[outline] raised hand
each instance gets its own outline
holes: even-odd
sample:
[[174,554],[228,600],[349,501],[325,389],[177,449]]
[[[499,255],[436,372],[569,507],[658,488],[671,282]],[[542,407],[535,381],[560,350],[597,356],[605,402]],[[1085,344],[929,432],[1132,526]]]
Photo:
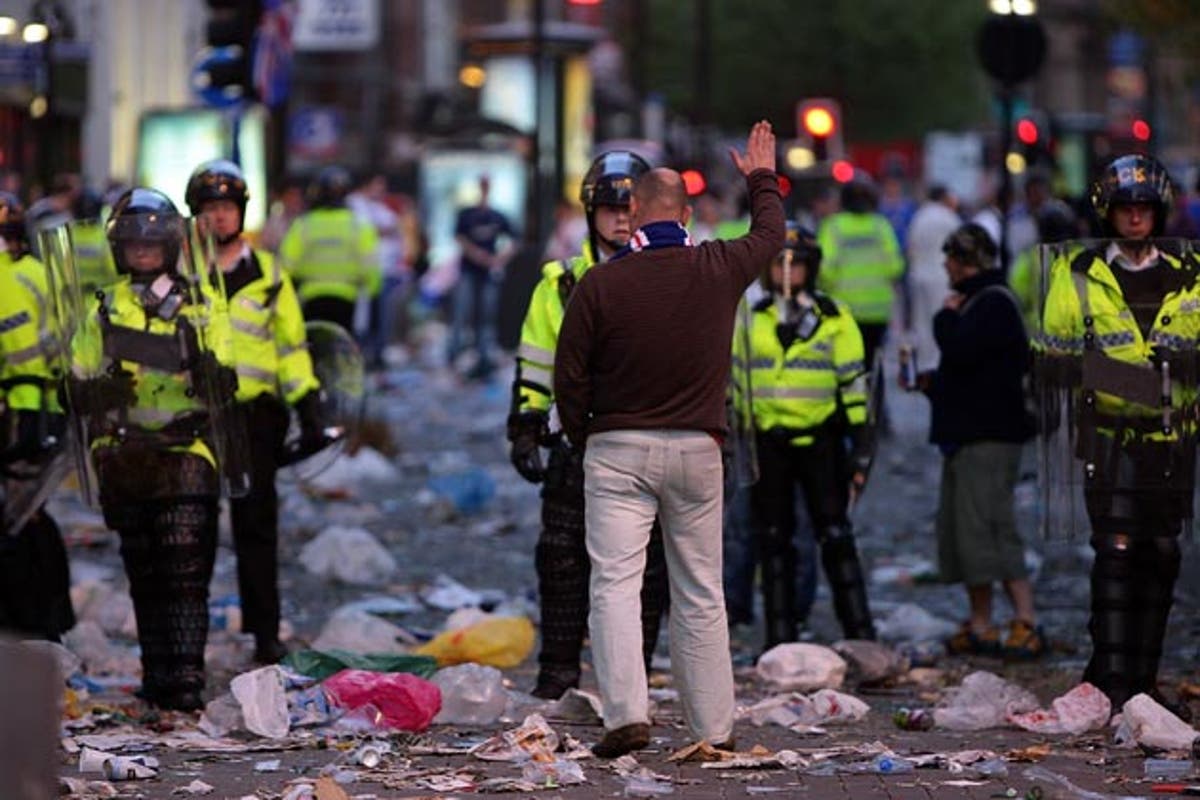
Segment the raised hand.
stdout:
[[776,160],[776,140],[770,123],[762,119],[753,126],[748,137],[745,156],[740,155],[735,148],[730,148],[730,155],[735,165],[743,175],[747,176],[756,169],[767,169],[775,172]]

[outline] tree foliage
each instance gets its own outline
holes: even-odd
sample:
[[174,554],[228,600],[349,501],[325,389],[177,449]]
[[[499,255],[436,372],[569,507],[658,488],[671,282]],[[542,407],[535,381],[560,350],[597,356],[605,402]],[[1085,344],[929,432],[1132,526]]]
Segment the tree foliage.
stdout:
[[846,138],[860,142],[916,137],[933,128],[967,126],[983,120],[991,91],[975,57],[975,35],[987,11],[983,0],[824,0],[711,0],[711,86],[698,86],[696,63],[697,30],[701,1],[648,0],[647,31],[641,34],[646,89],[663,94],[672,110],[694,118],[706,101],[713,121],[721,129],[738,130],[765,115],[785,137],[793,134],[795,102],[805,97],[828,96],[841,101]]

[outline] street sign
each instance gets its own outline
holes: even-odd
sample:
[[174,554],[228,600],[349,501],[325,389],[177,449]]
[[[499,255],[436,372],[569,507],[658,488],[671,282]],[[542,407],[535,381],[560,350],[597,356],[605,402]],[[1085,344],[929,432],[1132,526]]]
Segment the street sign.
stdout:
[[295,28],[293,34],[293,43],[296,50],[321,51],[347,51],[367,49],[374,46],[379,39],[380,19],[378,0],[299,0]]

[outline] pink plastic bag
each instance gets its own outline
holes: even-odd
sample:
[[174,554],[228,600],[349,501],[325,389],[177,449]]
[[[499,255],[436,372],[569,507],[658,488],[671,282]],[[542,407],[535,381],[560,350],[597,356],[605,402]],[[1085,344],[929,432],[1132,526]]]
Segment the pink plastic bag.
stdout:
[[1111,704],[1108,698],[1092,684],[1084,682],[1053,701],[1050,709],[1039,709],[1031,712],[1010,714],[1007,719],[1020,728],[1038,733],[1079,735],[1089,730],[1103,728],[1107,723],[1111,714]]
[[441,708],[441,692],[437,685],[408,673],[379,673],[362,670],[345,669],[329,677],[323,684],[332,704],[351,710],[370,704],[379,710],[383,723],[389,727],[410,732],[419,732],[426,729]]

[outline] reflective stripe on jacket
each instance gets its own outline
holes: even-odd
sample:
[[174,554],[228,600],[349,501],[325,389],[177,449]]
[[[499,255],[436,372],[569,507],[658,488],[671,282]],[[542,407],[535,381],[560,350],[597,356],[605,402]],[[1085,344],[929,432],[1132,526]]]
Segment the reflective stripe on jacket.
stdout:
[[848,305],[855,320],[860,323],[884,323],[890,320],[895,293],[894,285],[903,273],[904,263],[894,231],[885,217],[876,213],[838,212],[822,221],[817,236],[822,252],[821,270],[818,274],[818,288]]
[[279,254],[285,268],[296,283],[300,302],[306,302],[318,297],[330,297],[354,302],[361,291],[372,297],[378,294],[382,280],[376,255],[377,235],[374,227],[361,221],[347,207],[311,210],[294,221],[281,244]]
[[0,380],[10,382],[9,388],[2,393],[8,408],[23,410],[40,410],[44,401],[48,410],[61,411],[55,387],[60,377],[61,348],[53,319],[46,270],[43,264],[30,254],[14,261],[9,253],[0,253]]

